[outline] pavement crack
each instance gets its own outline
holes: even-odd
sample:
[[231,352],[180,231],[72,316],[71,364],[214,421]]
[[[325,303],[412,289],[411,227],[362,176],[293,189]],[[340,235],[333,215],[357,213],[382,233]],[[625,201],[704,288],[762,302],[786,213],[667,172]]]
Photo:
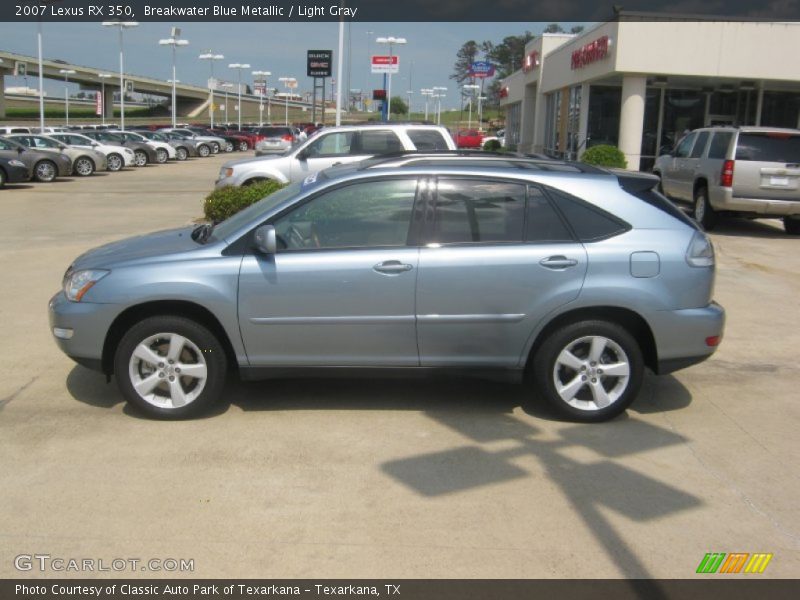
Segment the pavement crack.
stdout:
[[39,376],[36,376],[15,391],[11,394],[1,399],[0,400],[0,410],[1,410],[24,391],[37,380]]

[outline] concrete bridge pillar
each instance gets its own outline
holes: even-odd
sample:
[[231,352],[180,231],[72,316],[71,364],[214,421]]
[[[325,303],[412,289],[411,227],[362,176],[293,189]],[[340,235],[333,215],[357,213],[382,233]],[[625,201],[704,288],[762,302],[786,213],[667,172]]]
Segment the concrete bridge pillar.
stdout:
[[6,118],[6,111],[5,88],[5,71],[2,69],[0,69],[0,118]]

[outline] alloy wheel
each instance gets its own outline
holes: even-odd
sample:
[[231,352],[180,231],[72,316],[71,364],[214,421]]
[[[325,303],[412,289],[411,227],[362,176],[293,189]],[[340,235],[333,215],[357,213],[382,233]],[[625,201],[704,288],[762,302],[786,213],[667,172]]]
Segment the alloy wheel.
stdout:
[[36,165],[35,171],[37,180],[43,182],[49,182],[53,181],[56,177],[56,169],[52,162],[46,161],[42,161]]
[[117,154],[113,154],[108,156],[107,160],[108,166],[109,171],[115,172],[121,170],[123,166],[123,161],[121,157]]
[[239,142],[239,150],[243,152],[248,151],[249,149],[249,145],[247,141],[243,140]]
[[183,161],[187,159],[188,157],[188,153],[186,149],[182,147],[180,147],[176,149],[176,156],[179,161]]
[[169,157],[167,150],[160,148],[156,150],[157,160],[158,164],[163,164],[167,162],[169,158]]
[[75,172],[79,175],[84,177],[92,175],[94,171],[94,165],[90,159],[86,158],[79,158],[76,162],[74,166]]
[[140,150],[135,152],[135,163],[137,167],[143,167],[147,165],[148,161],[146,153]]

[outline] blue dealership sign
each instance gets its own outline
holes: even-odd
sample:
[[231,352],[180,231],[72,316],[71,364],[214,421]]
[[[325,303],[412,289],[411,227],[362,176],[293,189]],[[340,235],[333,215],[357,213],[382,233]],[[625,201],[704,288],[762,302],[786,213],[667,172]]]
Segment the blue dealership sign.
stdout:
[[472,77],[481,78],[486,78],[494,76],[495,72],[495,67],[492,63],[485,61],[476,61],[471,64],[469,75]]

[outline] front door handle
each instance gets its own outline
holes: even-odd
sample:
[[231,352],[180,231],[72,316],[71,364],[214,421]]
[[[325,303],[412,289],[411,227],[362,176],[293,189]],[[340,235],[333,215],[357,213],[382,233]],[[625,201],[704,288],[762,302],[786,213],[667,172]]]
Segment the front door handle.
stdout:
[[383,274],[398,274],[409,271],[414,267],[410,264],[403,263],[397,260],[392,260],[386,261],[377,264],[372,268],[376,271]]
[[556,270],[559,269],[564,269],[578,265],[578,261],[574,259],[568,258],[562,255],[558,255],[556,256],[552,256],[545,258],[540,261],[541,265],[547,268]]

